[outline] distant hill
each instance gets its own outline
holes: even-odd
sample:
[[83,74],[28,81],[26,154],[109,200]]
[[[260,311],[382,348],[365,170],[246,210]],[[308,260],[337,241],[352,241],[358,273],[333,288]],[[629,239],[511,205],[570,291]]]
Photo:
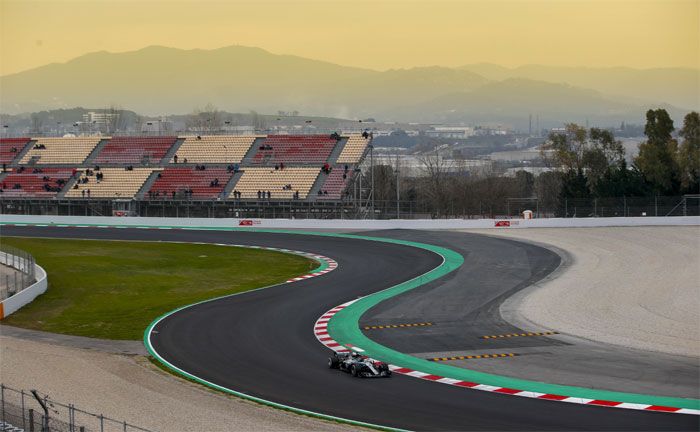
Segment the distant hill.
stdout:
[[602,68],[545,66],[539,65],[526,65],[515,68],[508,68],[492,64],[482,63],[462,66],[460,69],[477,73],[491,80],[502,80],[510,78],[524,78],[555,83],[561,83],[593,89],[612,96],[622,97],[631,102],[642,102],[646,101],[663,102],[683,108],[696,110],[700,109],[700,70],[687,68],[671,68],[635,69],[622,67]]
[[[541,127],[554,127],[566,122],[606,126],[618,125],[623,121],[640,124],[644,122],[645,109],[638,105],[620,102],[608,98],[599,92],[593,90],[572,86],[518,78],[513,78],[489,83],[470,92],[460,92],[444,95],[425,103],[405,107],[390,112],[382,113],[389,118],[404,118],[408,121],[414,121],[444,123],[456,123],[467,117],[475,122],[491,122],[496,119],[524,130],[528,128],[529,114],[533,113],[533,129],[539,114]],[[667,109],[678,124],[687,111],[665,104],[657,106]]]
[[97,52],[82,56],[63,64],[53,64],[0,78],[1,112],[12,113],[76,106],[108,106],[114,103],[147,114],[172,113],[186,113],[209,102],[229,111],[246,111],[275,112],[279,110],[297,110],[310,114],[346,117],[354,113],[375,113],[374,104],[399,105],[407,100],[420,101],[448,91],[469,90],[488,81],[474,73],[444,68],[421,68],[381,72],[344,66],[292,56],[271,54],[263,49],[235,46],[212,50],[183,50],[154,46],[132,52],[122,53]]
[[[294,56],[273,54],[258,48],[234,46],[211,50],[186,50],[154,46],[135,51],[122,53],[97,52],[85,55],[61,64],[52,64],[0,78],[0,112],[9,114],[79,106],[106,107],[117,105],[148,115],[188,113],[211,102],[220,109],[233,112],[275,113],[279,111],[297,111],[306,115],[348,118],[376,117],[380,120],[445,121],[470,123],[486,121],[526,126],[528,114],[537,114],[553,124],[597,118],[605,120],[605,125],[626,121],[640,122],[646,109],[652,106],[665,106],[664,87],[657,88],[660,97],[642,96],[635,98],[576,83],[565,84],[567,77],[585,78],[585,72],[575,73],[563,68],[559,77],[555,69],[547,69],[548,79],[509,79],[512,70],[492,65],[460,68],[426,67],[380,71],[345,66]],[[677,96],[676,88],[686,88],[685,101],[694,86],[685,77],[678,84],[668,85],[670,95]],[[638,71],[645,79],[639,82],[649,82],[650,71]]]

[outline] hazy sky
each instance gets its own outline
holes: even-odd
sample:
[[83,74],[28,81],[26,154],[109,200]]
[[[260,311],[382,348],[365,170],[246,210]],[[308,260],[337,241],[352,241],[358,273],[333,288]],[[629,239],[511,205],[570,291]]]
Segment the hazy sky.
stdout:
[[431,1],[247,1],[195,1],[117,0],[63,1],[0,0],[0,74],[4,75],[53,62],[63,62],[88,52],[104,50],[117,52],[134,50],[150,45],[162,45],[180,48],[216,48],[234,44],[260,47],[279,54],[292,54],[341,64],[379,69],[432,65],[454,66],[468,63],[487,62],[511,66],[534,63],[551,65],[656,67],[685,66],[698,68],[700,64],[700,0],[536,1],[519,0]]

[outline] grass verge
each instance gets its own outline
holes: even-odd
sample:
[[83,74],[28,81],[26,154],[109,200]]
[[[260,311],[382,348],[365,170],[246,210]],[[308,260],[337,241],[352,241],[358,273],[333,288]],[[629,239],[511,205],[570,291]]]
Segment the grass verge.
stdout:
[[146,327],[157,317],[181,306],[216,297],[236,293],[283,282],[291,277],[305,273],[319,266],[317,262],[297,255],[265,250],[209,245],[156,242],[138,242],[2,237],[1,241],[31,253],[48,274],[49,288],[46,293],[4,320],[9,325],[51,332],[107,339],[140,340]]

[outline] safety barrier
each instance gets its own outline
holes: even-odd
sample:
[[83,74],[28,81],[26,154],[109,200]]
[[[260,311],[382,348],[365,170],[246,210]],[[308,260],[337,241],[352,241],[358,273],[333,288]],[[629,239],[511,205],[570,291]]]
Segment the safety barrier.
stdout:
[[44,293],[47,288],[47,275],[43,268],[36,264],[34,264],[34,271],[36,282],[0,302],[0,320],[5,318],[33,300],[38,296]]
[[571,228],[594,227],[649,226],[674,226],[683,225],[700,226],[700,216],[656,217],[567,218],[527,219],[459,219],[389,220],[297,219],[184,218],[120,217],[81,216],[0,215],[0,224],[9,225],[15,224],[48,225],[123,226],[145,227],[198,228],[214,229],[219,228],[248,227],[278,229],[348,229],[365,230],[388,229],[413,229],[428,230],[451,229],[500,229],[551,228],[566,227]]

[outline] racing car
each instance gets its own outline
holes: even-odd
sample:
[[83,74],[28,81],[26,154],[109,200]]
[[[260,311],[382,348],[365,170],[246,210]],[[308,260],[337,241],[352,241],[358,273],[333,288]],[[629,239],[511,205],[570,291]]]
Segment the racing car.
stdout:
[[391,371],[386,363],[371,359],[354,351],[343,353],[334,352],[328,360],[328,366],[332,369],[340,369],[341,371],[348,372],[355,377],[391,377]]

